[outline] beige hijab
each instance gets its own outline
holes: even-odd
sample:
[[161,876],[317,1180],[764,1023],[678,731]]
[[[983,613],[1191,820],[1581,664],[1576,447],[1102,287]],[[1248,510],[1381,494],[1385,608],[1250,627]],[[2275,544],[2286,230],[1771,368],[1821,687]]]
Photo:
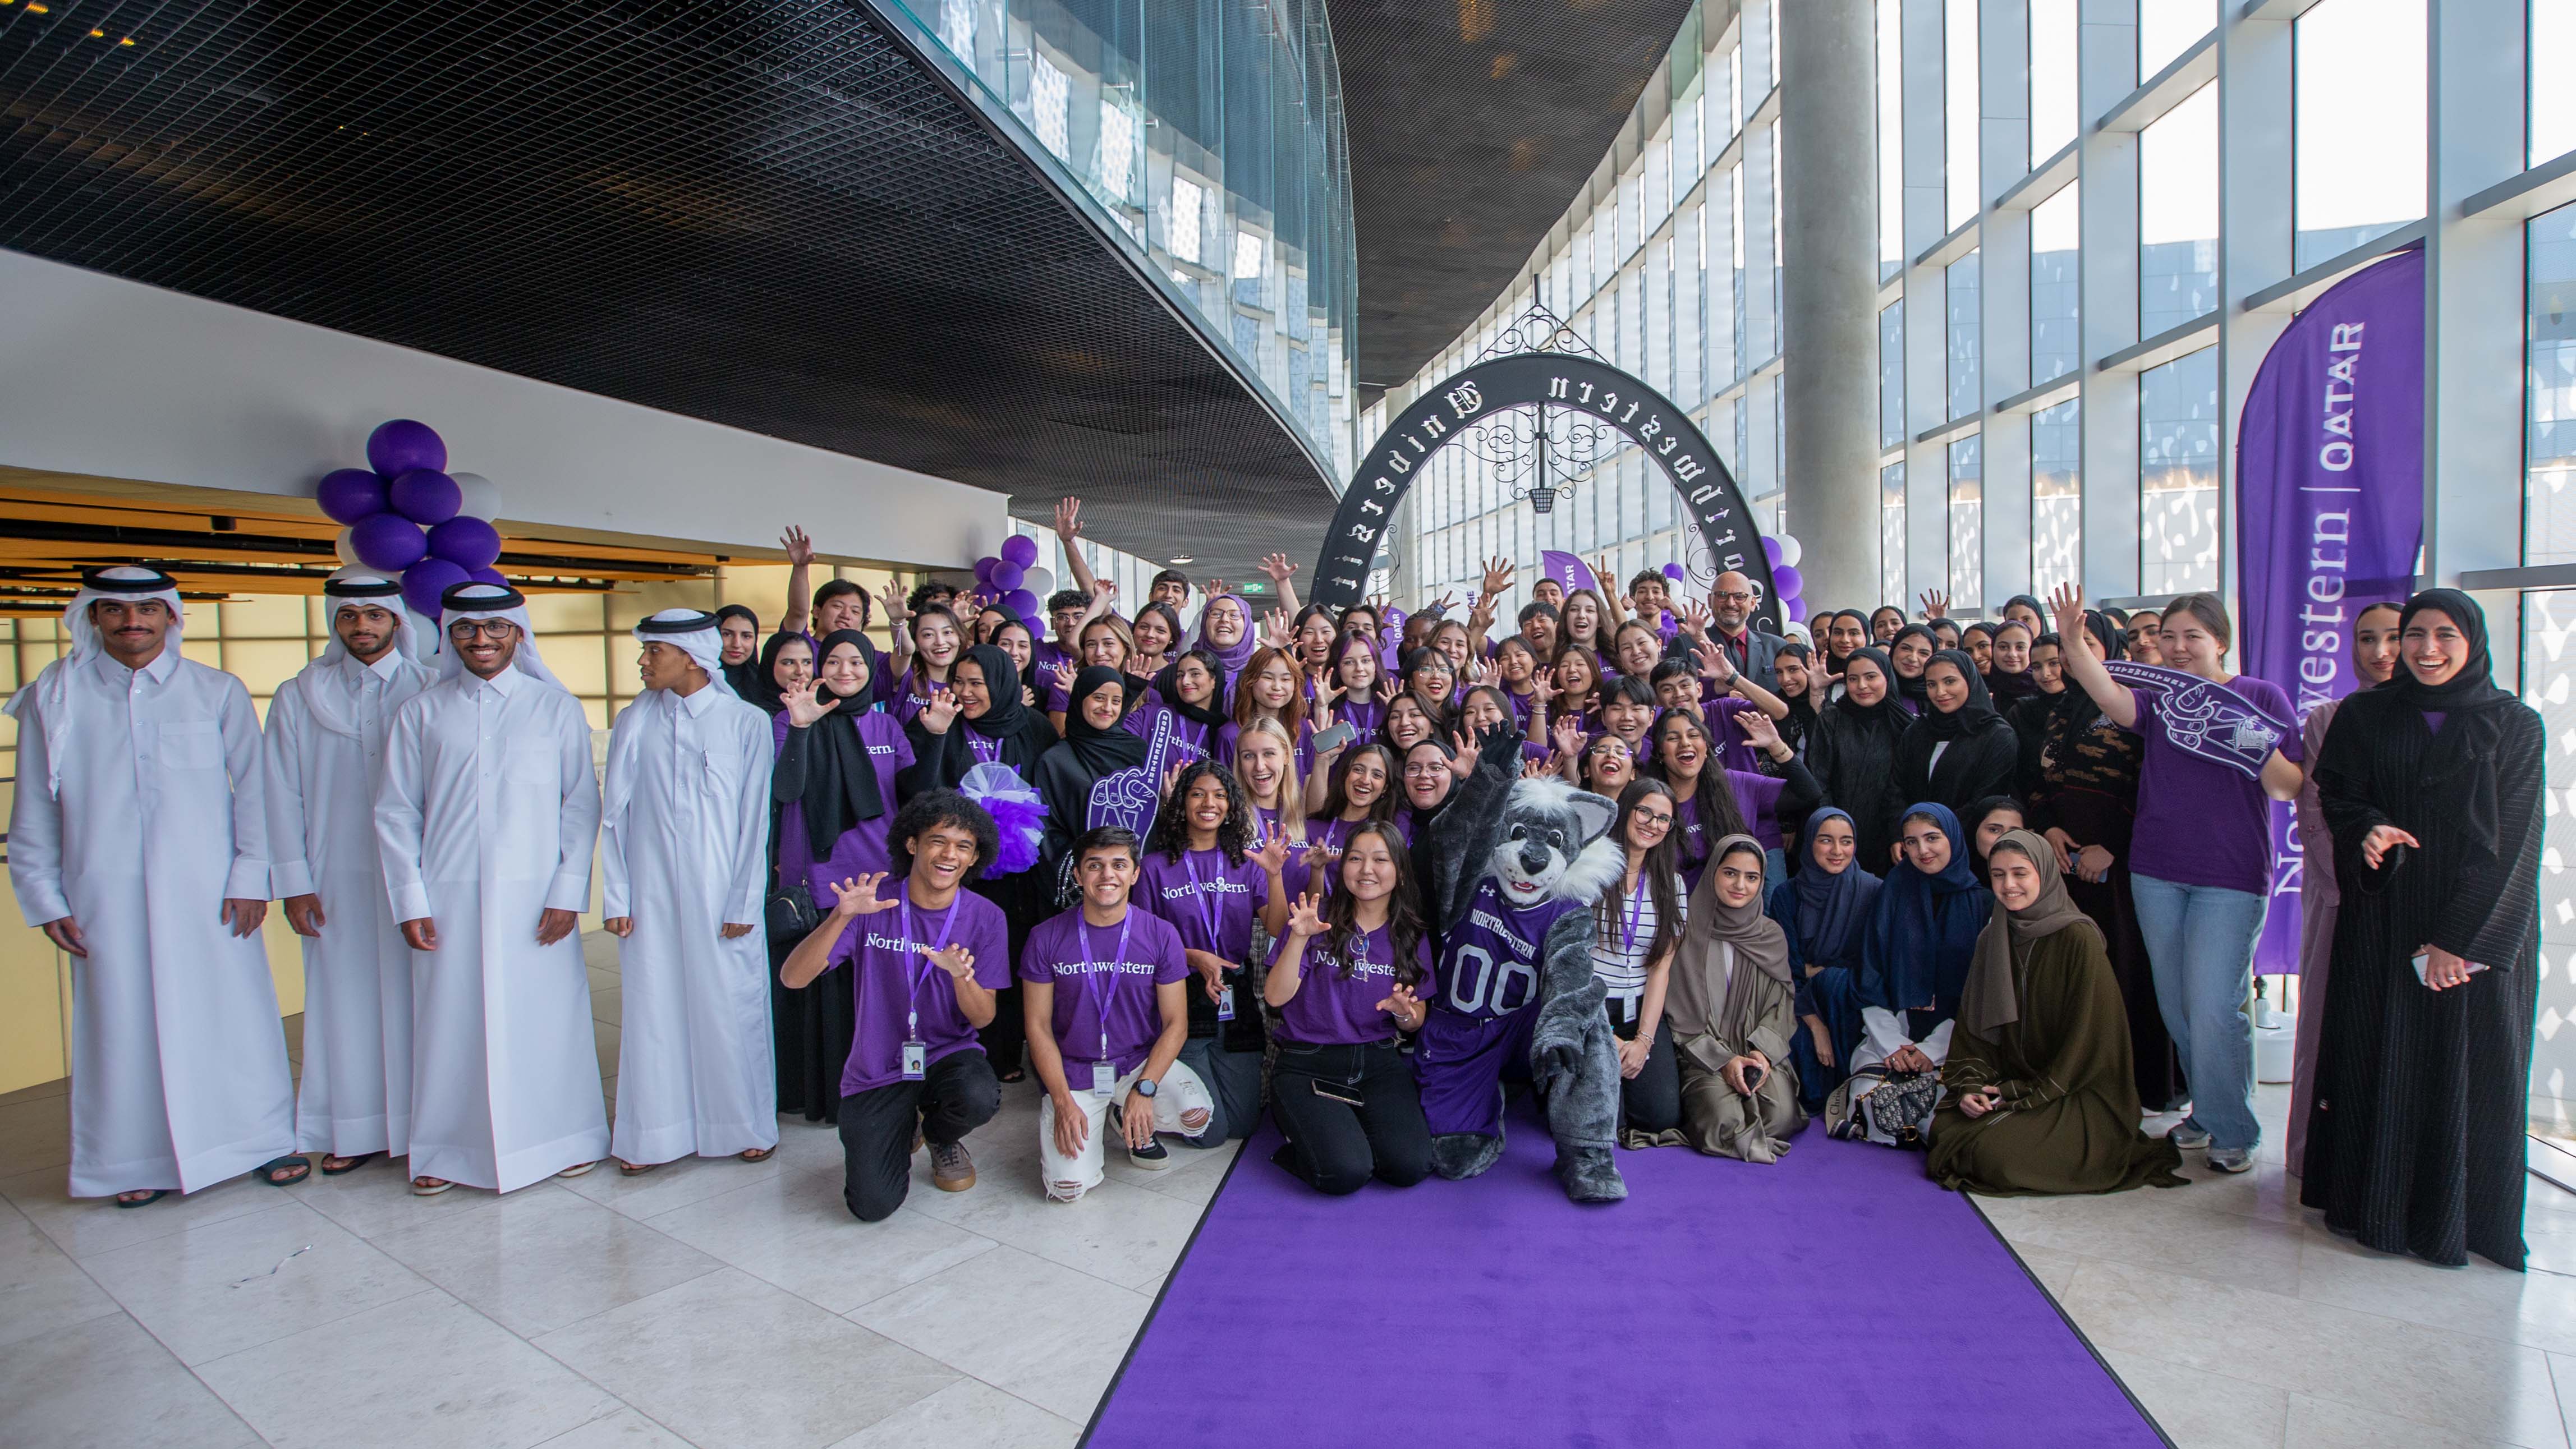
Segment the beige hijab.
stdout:
[[2089,918],[2073,903],[2057,865],[2057,852],[2042,836],[2025,829],[2005,833],[1988,856],[2008,850],[2021,854],[2036,866],[2042,881],[2040,897],[2026,910],[2010,911],[1997,895],[1992,916],[1979,937],[1962,993],[1959,1017],[1963,1026],[1976,1036],[1991,1040],[1996,1031],[2019,1020],[2015,969],[2017,961],[2026,961],[2032,944],[2079,923],[2089,923]]
[[[1711,999],[1720,943],[1732,948],[1738,969],[1749,967],[1784,984],[1793,980],[1785,937],[1779,925],[1764,912],[1762,892],[1741,907],[1729,907],[1718,897],[1714,883],[1718,866],[1732,850],[1749,847],[1759,859],[1763,847],[1749,835],[1731,834],[1715,842],[1708,868],[1691,902],[1683,938],[1675,953],[1669,1005],[1677,1037],[1717,1030],[1726,1002]],[[1726,998],[1736,994],[1731,977]]]

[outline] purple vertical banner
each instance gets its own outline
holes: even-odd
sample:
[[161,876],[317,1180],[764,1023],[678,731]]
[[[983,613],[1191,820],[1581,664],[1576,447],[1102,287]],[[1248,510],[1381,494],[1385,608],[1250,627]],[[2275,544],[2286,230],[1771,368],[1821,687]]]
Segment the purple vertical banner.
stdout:
[[[2302,311],[2269,351],[2253,381],[2241,417],[2237,460],[2242,643],[2245,672],[2280,685],[2301,715],[2356,688],[2350,639],[2354,619],[2370,603],[2404,599],[2412,591],[2422,527],[2425,372],[2424,257],[2419,247],[2375,263],[2332,287]],[[2269,914],[2253,968],[2260,974],[2297,972],[2300,934],[2298,903],[2303,863],[2289,805],[2271,812],[2277,863]]]
[[1598,593],[1604,592],[1590,567],[1577,555],[1563,551],[1547,550],[1541,554],[1543,577],[1555,580],[1569,594],[1579,589],[1591,589]]

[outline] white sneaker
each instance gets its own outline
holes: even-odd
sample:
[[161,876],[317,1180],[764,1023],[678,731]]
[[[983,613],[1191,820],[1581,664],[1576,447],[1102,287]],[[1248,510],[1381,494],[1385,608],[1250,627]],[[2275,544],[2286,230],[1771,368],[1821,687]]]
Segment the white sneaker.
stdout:
[[2239,1174],[2249,1171],[2254,1164],[2252,1149],[2238,1148],[2230,1149],[2212,1148],[2207,1152],[2206,1163],[2212,1170],[2234,1174]]
[[2174,1126],[2165,1136],[2180,1149],[2195,1150],[2208,1147],[2211,1141],[2211,1133],[2206,1129],[2187,1120]]

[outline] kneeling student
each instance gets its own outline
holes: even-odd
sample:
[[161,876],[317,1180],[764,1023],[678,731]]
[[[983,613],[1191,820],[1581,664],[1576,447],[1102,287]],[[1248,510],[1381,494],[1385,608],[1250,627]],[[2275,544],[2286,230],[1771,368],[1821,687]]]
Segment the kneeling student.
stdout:
[[1212,1103],[1204,1083],[1177,1060],[1188,1036],[1187,982],[1191,976],[1180,937],[1166,921],[1128,903],[1141,866],[1139,836],[1121,827],[1096,827],[1075,840],[1072,850],[1081,903],[1031,930],[1019,962],[1027,1037],[1033,1065],[1046,1094],[1039,1121],[1042,1179],[1046,1195],[1060,1202],[1074,1202],[1103,1179],[1103,1119],[1122,1133],[1132,1165],[1149,1170],[1166,1169],[1171,1159],[1155,1133],[1203,1134],[1212,1117]]
[[961,793],[943,789],[924,793],[903,805],[888,833],[893,863],[905,873],[889,896],[879,896],[887,876],[873,873],[840,883],[833,911],[789,956],[779,974],[785,987],[799,990],[843,960],[852,962],[855,1035],[842,1080],[838,1126],[845,1153],[845,1203],[861,1221],[881,1221],[901,1206],[910,1186],[910,1158],[924,1139],[932,1149],[933,1185],[951,1193],[973,1187],[976,1173],[962,1139],[998,1112],[1000,1087],[976,1035],[996,1015],[996,992],[1009,981],[1008,924],[999,906],[961,887],[994,858],[998,848],[996,828],[989,814]]
[[1273,1111],[1287,1139],[1272,1160],[1310,1185],[1335,1196],[1355,1192],[1372,1178],[1402,1188],[1420,1182],[1431,1170],[1431,1141],[1414,1074],[1400,1049],[1401,1036],[1421,1028],[1433,988],[1427,933],[1409,874],[1409,851],[1390,822],[1368,821],[1355,828],[1338,863],[1342,887],[1322,900],[1308,894],[1296,904],[1263,983],[1265,1000],[1282,1013],[1273,1086]]

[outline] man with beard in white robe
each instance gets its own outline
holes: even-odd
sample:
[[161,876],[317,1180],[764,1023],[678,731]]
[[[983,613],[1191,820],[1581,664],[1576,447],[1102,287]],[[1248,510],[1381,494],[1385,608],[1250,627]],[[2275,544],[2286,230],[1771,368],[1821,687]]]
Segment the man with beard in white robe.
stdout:
[[268,712],[264,740],[272,886],[302,947],[306,988],[303,1068],[296,1110],[297,1150],[322,1152],[321,1172],[340,1176],[380,1154],[401,1157],[409,1150],[412,1055],[411,955],[388,903],[375,828],[374,802],[393,714],[435,678],[419,656],[398,580],[354,568],[335,575],[323,586],[332,638],[319,657],[278,689]]
[[724,674],[718,621],[715,615],[673,608],[636,625],[643,694],[618,714],[607,757],[601,846],[604,927],[620,939],[622,1022],[612,1154],[629,1176],[687,1155],[768,1159],[778,1142],[766,942],[759,934],[767,880],[773,728],[768,715],[736,696]]
[[181,657],[182,604],[174,580],[155,568],[116,567],[90,571],[64,614],[71,649],[7,704],[18,725],[18,776],[8,844],[13,887],[26,919],[73,958],[71,1193],[140,1208],[175,1189],[185,1194],[255,1169],[279,1187],[303,1180],[311,1165],[291,1152],[293,1093],[275,991],[258,931],[271,893],[257,717],[240,679]]
[[443,595],[439,680],[396,710],[374,812],[389,898],[412,955],[414,1049],[410,1165],[414,1193],[431,1196],[459,1183],[504,1192],[556,1175],[579,1176],[607,1153],[608,1133],[594,1043],[588,980],[576,926],[586,905],[600,802],[584,708],[548,671],[532,643],[523,597],[506,586],[468,582]]

